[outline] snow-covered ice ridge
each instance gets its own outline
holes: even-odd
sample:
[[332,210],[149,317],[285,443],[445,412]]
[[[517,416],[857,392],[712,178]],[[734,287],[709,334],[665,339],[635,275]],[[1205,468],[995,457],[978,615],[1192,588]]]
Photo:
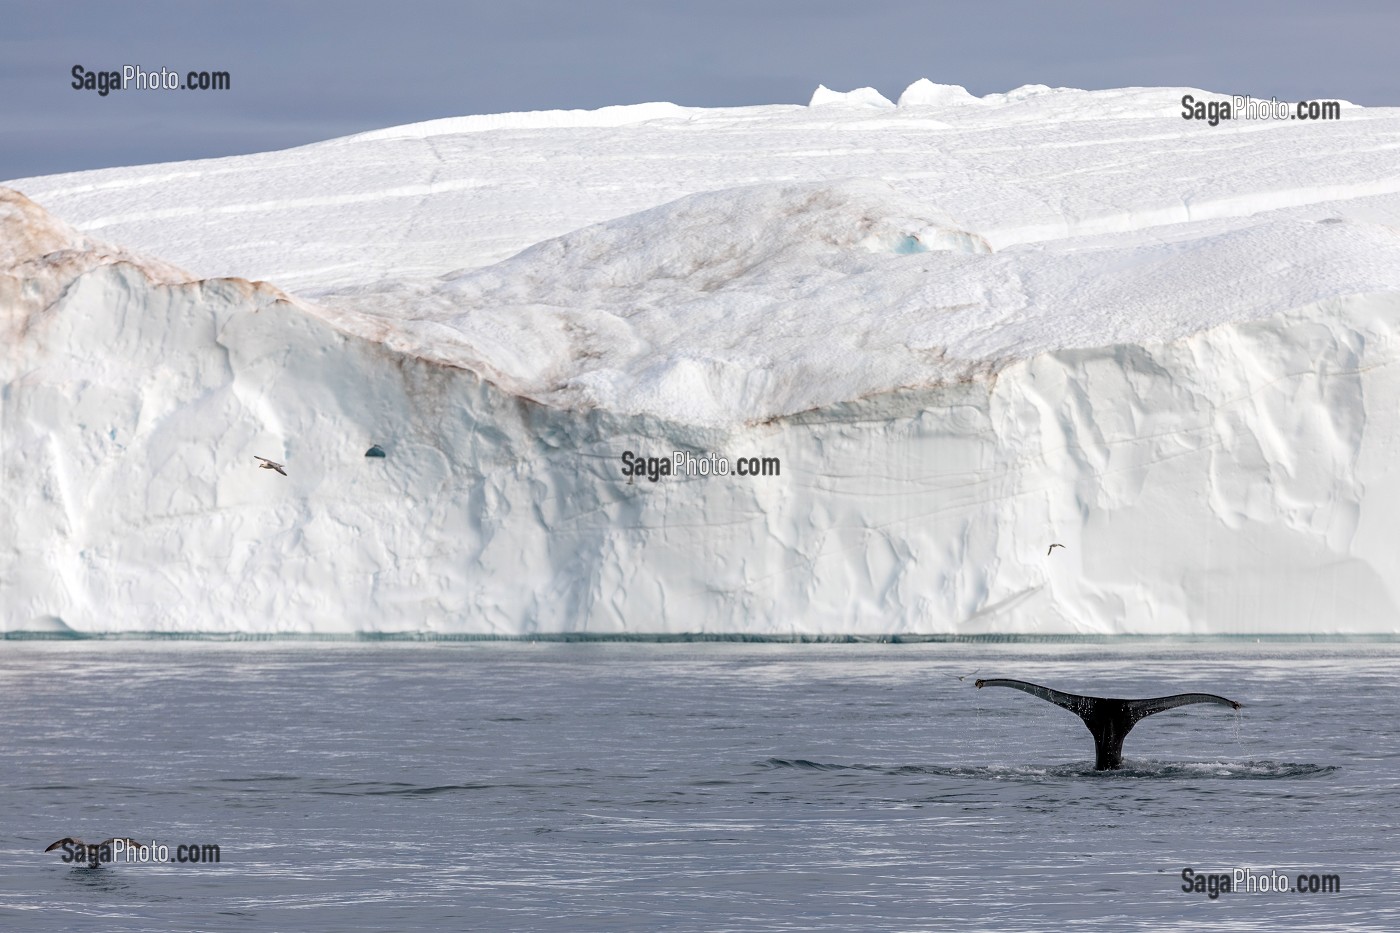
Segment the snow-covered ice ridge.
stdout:
[[[985,97],[920,81],[893,104],[872,91],[815,93],[811,106],[702,110],[665,104],[431,121],[277,153],[19,180],[0,202],[0,415],[0,622],[11,631],[822,634],[991,633],[1323,633],[1400,631],[1400,552],[1387,537],[1400,515],[1392,468],[1400,438],[1395,326],[1400,298],[1400,110],[1346,107],[1337,123],[1183,121],[1180,89],[1073,90],[1032,87]],[[620,455],[680,450],[780,458],[781,477],[624,479]],[[288,463],[288,478],[254,469],[253,453]]]

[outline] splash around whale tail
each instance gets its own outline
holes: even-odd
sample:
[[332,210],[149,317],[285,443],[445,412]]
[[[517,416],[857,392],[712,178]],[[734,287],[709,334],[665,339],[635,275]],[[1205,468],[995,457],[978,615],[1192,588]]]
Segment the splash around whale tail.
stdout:
[[1150,715],[1181,706],[1202,703],[1225,705],[1237,709],[1243,704],[1218,695],[1205,693],[1186,693],[1154,698],[1138,699],[1103,698],[1071,694],[1021,680],[998,678],[975,680],[976,687],[997,686],[1018,689],[1073,712],[1080,717],[1094,737],[1096,752],[1095,770],[1112,770],[1122,767],[1122,743],[1135,724]]

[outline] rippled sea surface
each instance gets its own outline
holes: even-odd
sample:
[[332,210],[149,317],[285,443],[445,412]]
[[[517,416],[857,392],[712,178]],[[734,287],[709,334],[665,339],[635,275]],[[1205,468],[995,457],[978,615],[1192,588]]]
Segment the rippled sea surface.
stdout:
[[[1400,929],[1400,645],[1210,641],[1088,644],[762,645],[757,644],[0,642],[0,930],[306,929],[921,930]],[[1094,773],[1090,734],[1072,714],[1015,690],[973,688],[974,675],[1023,678],[1074,692],[1130,698],[1205,689],[1246,703],[1239,713],[1216,706],[1188,706],[1144,719],[1126,741],[1124,771]],[[68,834],[90,840],[125,834],[162,845],[217,843],[219,864],[117,864],[93,870],[63,864],[45,845]],[[1341,893],[1188,894],[1181,878],[1186,866],[1198,871],[1338,875]]]

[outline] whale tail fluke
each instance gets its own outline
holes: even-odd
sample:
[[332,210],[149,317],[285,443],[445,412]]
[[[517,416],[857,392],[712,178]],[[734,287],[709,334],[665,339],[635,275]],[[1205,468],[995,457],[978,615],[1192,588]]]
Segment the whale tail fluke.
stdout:
[[1081,718],[1095,739],[1097,770],[1112,770],[1122,767],[1122,743],[1135,724],[1150,715],[1181,706],[1202,703],[1225,705],[1239,710],[1242,704],[1221,696],[1207,693],[1187,693],[1149,699],[1124,699],[1095,697],[1071,694],[1020,680],[1000,678],[976,680],[975,684],[979,689],[985,686],[1001,686],[1020,690],[1073,712]]

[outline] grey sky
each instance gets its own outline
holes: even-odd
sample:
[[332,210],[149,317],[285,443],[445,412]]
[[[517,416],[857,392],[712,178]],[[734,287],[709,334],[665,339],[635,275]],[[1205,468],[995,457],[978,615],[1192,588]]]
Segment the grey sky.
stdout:
[[[818,82],[842,91],[869,84],[892,98],[917,77],[964,85],[977,95],[1030,83],[1097,88],[1137,85],[1188,85],[1268,99],[1341,98],[1368,105],[1400,105],[1400,70],[1394,63],[1394,37],[1400,34],[1400,5],[1385,1],[1314,4],[1176,2],[1165,10],[1122,1],[1062,5],[1038,2],[942,3],[926,0],[855,3],[848,0],[569,0],[497,0],[491,3],[369,2],[180,2],[42,4],[0,0],[0,179],[109,166],[227,155],[282,148],[389,125],[462,114],[599,106],[657,100],[700,106],[806,102]],[[75,63],[94,71],[121,68],[230,71],[233,89],[223,92],[120,92],[104,97],[70,88]]]

